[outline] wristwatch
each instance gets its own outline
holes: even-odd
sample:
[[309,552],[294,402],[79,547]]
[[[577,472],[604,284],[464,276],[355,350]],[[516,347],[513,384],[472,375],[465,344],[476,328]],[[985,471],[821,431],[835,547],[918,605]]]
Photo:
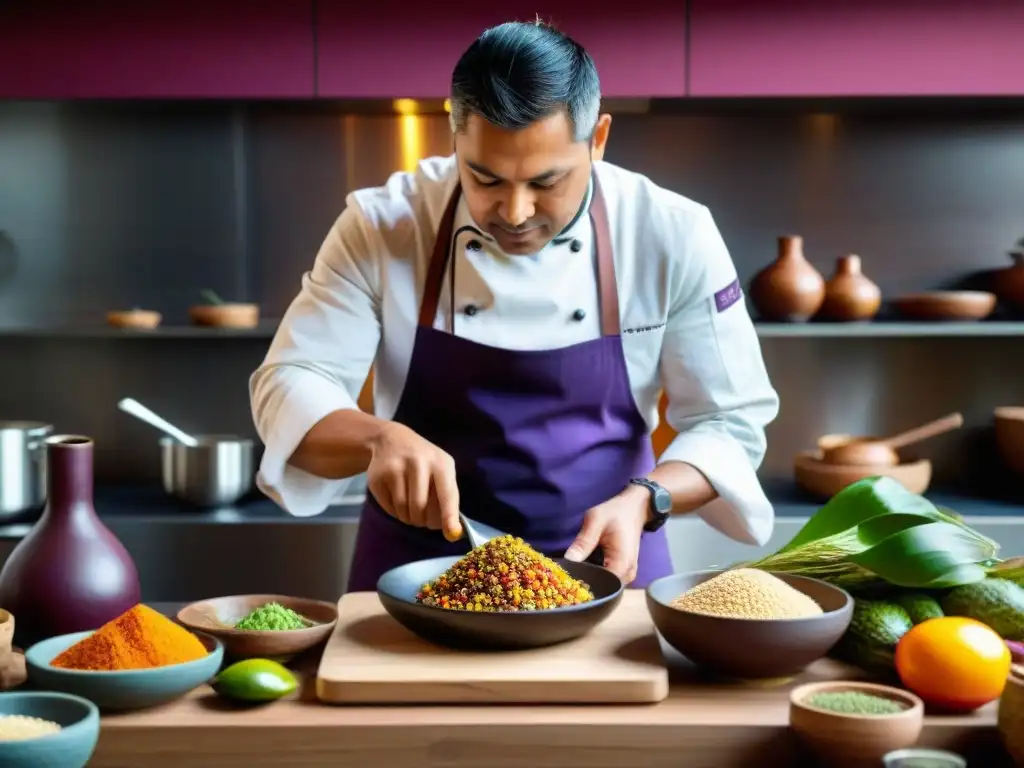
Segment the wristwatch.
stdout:
[[644,477],[638,477],[629,479],[630,484],[646,488],[650,493],[650,507],[651,519],[644,524],[644,532],[654,532],[660,529],[666,522],[670,516],[672,505],[670,492],[658,483]]

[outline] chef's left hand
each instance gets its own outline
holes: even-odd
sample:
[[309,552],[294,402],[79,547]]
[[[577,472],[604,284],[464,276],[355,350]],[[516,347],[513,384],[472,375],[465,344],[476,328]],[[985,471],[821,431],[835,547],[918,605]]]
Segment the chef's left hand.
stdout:
[[636,578],[641,535],[648,516],[649,494],[642,488],[630,487],[615,497],[587,511],[579,534],[566,552],[565,558],[572,561],[585,561],[599,545],[604,555],[604,566],[621,578],[626,586]]

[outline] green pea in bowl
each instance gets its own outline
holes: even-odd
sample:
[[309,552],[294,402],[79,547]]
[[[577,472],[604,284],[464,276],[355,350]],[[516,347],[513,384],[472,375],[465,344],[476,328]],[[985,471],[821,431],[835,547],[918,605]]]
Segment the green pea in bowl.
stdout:
[[0,766],[7,768],[84,768],[91,758],[98,741],[100,726],[99,712],[95,704],[83,698],[63,693],[45,692],[19,692],[0,693],[0,717],[16,715],[37,718],[55,723],[62,727],[59,731],[29,738],[13,740],[0,739]]
[[163,704],[179,698],[214,678],[223,662],[224,649],[219,640],[205,633],[193,632],[209,653],[197,660],[154,668],[108,671],[63,669],[51,666],[52,660],[69,647],[92,634],[88,631],[53,637],[36,643],[26,651],[25,658],[29,682],[37,688],[80,696],[94,703],[103,710],[122,711],[136,710]]

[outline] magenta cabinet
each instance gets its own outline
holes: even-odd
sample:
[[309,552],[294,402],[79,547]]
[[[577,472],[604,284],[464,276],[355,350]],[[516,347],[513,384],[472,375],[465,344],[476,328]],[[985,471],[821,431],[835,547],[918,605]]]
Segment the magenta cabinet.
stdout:
[[841,96],[971,96],[1024,94],[1024,0],[690,0],[689,95],[698,97]]
[[0,98],[24,99],[123,98],[293,98],[314,96],[314,41],[312,0],[153,0],[128,3],[115,0],[90,0],[79,2],[33,1],[0,3]]
[[569,0],[535,3],[518,2],[469,4],[454,11],[430,2],[406,6],[400,11],[380,3],[353,4],[334,0],[320,0],[317,10],[318,59],[318,95],[328,97],[383,98],[387,97],[440,98],[448,95],[451,73],[459,56],[485,28],[510,20],[530,20],[539,15],[583,43],[597,63],[605,97],[664,97],[685,95],[685,0],[636,3],[627,16],[620,5],[610,5],[603,11],[598,4]]

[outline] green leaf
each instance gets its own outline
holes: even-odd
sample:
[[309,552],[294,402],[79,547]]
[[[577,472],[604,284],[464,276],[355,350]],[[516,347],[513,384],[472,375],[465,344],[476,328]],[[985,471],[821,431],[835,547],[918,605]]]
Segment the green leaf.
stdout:
[[199,292],[207,303],[211,305],[222,305],[224,302],[217,293],[210,289],[204,289]]
[[799,548],[811,542],[834,536],[844,531],[854,528],[875,517],[896,513],[924,516],[929,519],[939,519],[938,509],[925,498],[909,491],[896,480],[886,477],[871,477],[854,482],[832,497],[801,529],[788,544],[778,551],[784,552]]
[[914,527],[925,524],[934,523],[931,519],[925,516],[913,514],[891,513],[893,514],[880,515],[865,521],[857,527],[857,540],[865,549],[875,546],[892,536]]
[[978,564],[990,556],[988,543],[952,524],[943,521],[915,525],[888,536],[862,551],[850,555],[849,560],[867,569],[894,585],[911,588],[943,588],[978,581],[986,577],[986,569]]

